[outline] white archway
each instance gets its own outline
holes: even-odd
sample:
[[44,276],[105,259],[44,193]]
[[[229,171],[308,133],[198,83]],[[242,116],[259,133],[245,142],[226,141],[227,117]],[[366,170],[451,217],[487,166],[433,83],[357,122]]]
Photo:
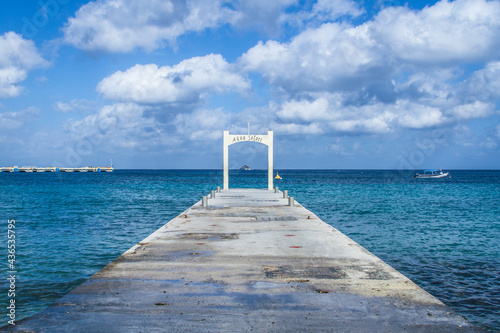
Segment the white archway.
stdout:
[[268,189],[273,191],[273,131],[269,130],[267,135],[230,135],[228,131],[224,131],[223,138],[223,169],[224,167],[223,176],[223,189],[229,189],[228,156],[228,149],[229,145],[236,143],[243,142],[247,141],[260,143],[266,145],[268,148]]

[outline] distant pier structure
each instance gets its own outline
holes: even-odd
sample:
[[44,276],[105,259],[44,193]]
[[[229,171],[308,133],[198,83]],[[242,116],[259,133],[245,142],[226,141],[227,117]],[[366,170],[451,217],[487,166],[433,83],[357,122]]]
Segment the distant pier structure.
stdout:
[[111,167],[73,167],[75,168],[65,167],[22,167],[14,166],[12,167],[0,167],[0,172],[10,172],[8,173],[17,172],[31,173],[35,172],[37,173],[44,172],[113,172],[115,168]]
[[229,134],[229,131],[224,131],[223,134],[223,189],[225,190],[229,189],[228,154],[228,147],[233,144],[246,141],[259,143],[268,146],[268,190],[273,190],[273,131],[269,130],[267,135],[251,135],[248,131],[248,134],[239,135]]

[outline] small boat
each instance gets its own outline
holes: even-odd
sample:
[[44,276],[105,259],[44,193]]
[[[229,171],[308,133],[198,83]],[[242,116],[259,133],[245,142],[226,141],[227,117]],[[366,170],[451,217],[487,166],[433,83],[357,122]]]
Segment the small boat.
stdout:
[[430,169],[428,170],[424,170],[424,172],[425,173],[421,174],[418,173],[414,175],[414,178],[446,178],[449,174],[449,172],[444,172],[440,169]]
[[244,165],[239,169],[242,170],[250,170],[250,167],[248,165]]
[[277,171],[277,176],[276,174],[275,179],[282,179],[282,178]]

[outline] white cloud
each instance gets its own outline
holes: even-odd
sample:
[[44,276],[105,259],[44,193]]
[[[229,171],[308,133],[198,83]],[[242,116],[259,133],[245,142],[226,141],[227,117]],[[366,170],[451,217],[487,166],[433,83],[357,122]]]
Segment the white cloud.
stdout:
[[226,112],[222,109],[209,110],[201,109],[192,113],[184,114],[178,114],[173,123],[178,133],[182,136],[190,140],[197,141],[217,140],[222,137],[222,132],[230,126],[232,118],[233,118],[231,114]]
[[0,36],[0,98],[9,98],[18,96],[21,92],[22,88],[19,84],[27,78],[28,72],[34,68],[48,65],[47,61],[41,57],[37,50],[33,41],[23,39],[22,36],[13,32],[7,32]]
[[304,3],[297,0],[275,0],[271,1],[263,0],[254,0],[252,1],[227,1],[228,5],[234,8],[233,15],[233,19],[228,22],[237,27],[250,28],[266,33],[268,35],[275,36],[279,34],[283,24],[289,24],[300,27],[304,26],[317,24],[317,22],[330,22],[345,16],[357,17],[365,12],[356,1],[346,0],[327,0],[309,1],[304,7]]
[[55,110],[59,112],[65,113],[77,111],[86,111],[93,110],[95,107],[95,102],[90,101],[83,99],[74,99],[69,102],[65,102],[59,101],[55,103],[52,107]]
[[70,120],[65,124],[65,129],[75,141],[86,141],[97,146],[107,146],[123,148],[143,149],[168,142],[169,138],[163,127],[154,118],[145,116],[146,108],[142,106],[132,103],[116,103],[118,104],[104,106],[100,111],[81,120]]
[[235,27],[256,29],[270,35],[278,35],[284,22],[299,25],[310,22],[331,21],[343,16],[357,17],[364,12],[354,0],[320,0],[311,5],[311,9],[303,9],[298,0],[277,0],[271,1],[263,0],[243,1],[221,0],[208,1],[202,0],[147,0],[139,2],[132,0],[96,0],[83,5],[67,23],[63,29],[65,42],[85,51],[94,52],[129,52],[136,48],[140,48],[150,51],[163,46],[166,41],[173,44],[179,36],[191,32],[198,32],[210,28],[217,28],[225,24],[229,24]]
[[231,18],[228,22],[237,27],[250,28],[266,33],[268,35],[275,36],[279,34],[283,24],[289,24],[300,27],[307,25],[313,25],[319,22],[330,22],[345,16],[356,17],[364,13],[358,2],[350,0],[321,0],[304,2],[296,0],[254,0],[252,1],[227,1],[226,4],[234,9]]
[[281,16],[281,21],[291,23],[297,25],[310,24],[316,22],[321,22],[321,23],[334,21],[344,16],[348,16],[357,17],[361,15],[365,12],[360,6],[358,2],[347,0],[318,0],[312,7],[311,11],[305,11],[305,10],[294,13],[286,13]]
[[99,0],[90,2],[82,7],[76,12],[75,17],[69,19],[64,29],[64,41],[83,50],[93,52],[99,51],[110,52],[129,52],[136,48],[141,48],[151,51],[161,46],[166,41],[174,42],[177,37],[185,33],[193,31],[200,31],[206,28],[216,27],[232,19],[233,11],[223,6],[223,1],[217,0],[213,1],[193,0],[146,0],[142,1],[128,0]]
[[309,134],[316,135],[323,134],[324,130],[317,123],[307,124],[285,123],[277,123],[273,125],[273,129],[275,129],[277,133],[284,134],[292,135],[301,134]]
[[477,99],[481,101],[496,101],[500,96],[500,61],[488,63],[483,69],[474,72],[461,88],[459,92],[461,96],[466,96],[470,99]]
[[134,103],[119,103],[105,106],[96,113],[79,120],[69,120],[65,125],[65,130],[77,144],[84,143],[91,148],[97,147],[108,148],[120,148],[149,151],[167,149],[178,152],[186,151],[190,144],[205,144],[209,141],[220,140],[223,130],[230,130],[234,133],[246,133],[246,119],[252,122],[252,131],[264,132],[263,128],[268,128],[269,124],[265,116],[254,118],[248,117],[252,112],[231,113],[221,109],[201,109],[188,113],[181,113],[166,121],[160,121],[150,114],[152,107],[145,106]]
[[453,61],[465,61],[490,59],[498,55],[500,27],[500,2],[496,1],[476,0],[458,0],[450,2],[443,0],[430,7],[427,7],[420,11],[414,11],[404,7],[390,7],[383,10],[379,13],[373,22],[366,23],[369,27],[374,38],[388,47],[395,56],[405,61],[411,61],[433,63],[439,63]]
[[39,54],[33,41],[23,39],[21,35],[14,32],[5,32],[0,38],[0,66],[3,67],[13,66],[29,70],[36,67],[45,65],[48,63]]
[[276,114],[278,124],[287,125],[289,129],[301,128],[305,126],[317,129],[317,133],[334,131],[341,132],[368,133],[387,133],[397,131],[401,129],[422,129],[445,125],[453,122],[475,118],[487,117],[493,114],[494,110],[492,105],[478,102],[468,105],[453,106],[444,108],[423,104],[405,99],[401,99],[392,104],[386,104],[378,102],[372,104],[354,105],[346,105],[347,94],[332,94],[324,93],[315,100],[290,100],[283,103]]
[[477,101],[469,104],[465,104],[434,106],[430,103],[400,99],[391,105],[378,102],[372,104],[354,105],[346,105],[347,94],[337,94],[323,94],[315,100],[289,100],[283,103],[276,114],[278,124],[287,125],[283,128],[293,129],[306,127],[318,129],[317,132],[327,133],[332,131],[362,133],[387,133],[405,129],[423,129],[446,125],[466,120],[478,118],[486,118],[496,113],[494,104]]
[[378,72],[386,66],[381,53],[377,51],[377,44],[369,37],[367,29],[361,28],[356,28],[336,23],[327,23],[316,29],[309,29],[296,36],[290,43],[280,43],[275,41],[261,42],[246,53],[240,59],[242,66],[248,71],[261,73],[270,83],[278,86],[289,92],[322,90],[346,88],[359,87],[359,83],[363,76],[371,71]]
[[298,120],[307,122],[310,121],[333,120],[335,117],[333,112],[329,112],[329,103],[327,99],[323,97],[321,97],[313,101],[304,100],[296,101],[288,101],[283,104],[280,111],[276,112],[278,117],[285,120],[288,119]]
[[494,114],[495,107],[493,104],[480,102],[481,101],[477,101],[472,103],[463,105],[458,105],[450,110],[449,114],[454,116],[458,119],[467,120],[465,119],[483,118]]
[[252,133],[266,133],[274,118],[273,107],[256,108],[246,109],[239,113],[231,113],[221,108],[215,109],[198,109],[188,113],[180,113],[172,117],[159,121],[158,112],[163,112],[160,107],[147,106],[129,102],[105,106],[96,113],[79,120],[68,120],[64,128],[75,143],[93,148],[97,147],[108,148],[122,148],[149,151],[165,149],[177,152],[186,151],[191,144],[201,144],[206,145],[207,141],[221,140],[223,130],[229,130],[233,133],[247,133],[247,122],[250,122]]
[[56,110],[64,113],[73,111],[74,110],[72,106],[68,103],[61,102],[59,101],[54,104],[53,108]]
[[32,121],[39,115],[38,109],[34,107],[29,108],[22,111],[12,112],[6,112],[0,113],[0,129],[7,130],[20,129],[26,124]]
[[440,109],[435,107],[425,105],[408,103],[407,101],[397,101],[396,106],[397,110],[394,111],[394,116],[398,118],[398,123],[402,126],[408,128],[419,129],[442,125],[444,123],[448,121],[443,115]]
[[23,88],[17,84],[23,81],[27,78],[27,71],[13,67],[9,67],[7,68],[0,68],[0,98],[6,98],[15,97],[19,95]]
[[250,84],[247,80],[234,70],[234,66],[229,64],[219,55],[210,54],[206,56],[187,59],[172,67],[168,66],[159,67],[155,64],[143,65],[137,65],[124,72],[119,71],[104,79],[97,85],[97,91],[110,100],[125,101],[148,104],[184,104],[189,105],[199,103],[208,93],[221,93],[231,91],[241,92],[250,89]]
[[457,82],[457,73],[461,74],[461,71],[443,70],[436,69],[433,73],[416,73],[408,78],[405,82],[396,85],[396,89],[407,98],[424,105],[440,109],[447,118],[457,120],[462,120],[488,117],[495,113],[495,105],[498,101],[500,96],[499,88],[500,90],[500,63],[494,62],[488,64],[483,68],[469,74],[467,78],[461,82]]

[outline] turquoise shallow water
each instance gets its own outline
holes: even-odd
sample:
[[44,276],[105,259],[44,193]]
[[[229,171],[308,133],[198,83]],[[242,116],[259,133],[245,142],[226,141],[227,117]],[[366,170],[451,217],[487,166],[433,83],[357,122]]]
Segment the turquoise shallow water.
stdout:
[[[413,172],[383,171],[279,170],[283,179],[274,183],[281,188],[289,190],[289,194],[325,221],[349,236],[475,324],[493,331],[500,331],[500,316],[497,311],[500,301],[500,171],[451,171],[453,178],[438,180],[413,179]],[[16,320],[36,313],[81,283],[132,246],[193,204],[217,186],[222,185],[222,172],[217,170],[177,170],[149,171],[119,170],[112,173],[72,173],[14,174],[0,173],[0,218],[2,222],[2,251],[0,307],[6,309],[8,300],[7,220],[16,219]],[[229,187],[267,187],[267,172],[253,171],[231,171]],[[8,317],[0,312],[0,325],[7,324]]]

